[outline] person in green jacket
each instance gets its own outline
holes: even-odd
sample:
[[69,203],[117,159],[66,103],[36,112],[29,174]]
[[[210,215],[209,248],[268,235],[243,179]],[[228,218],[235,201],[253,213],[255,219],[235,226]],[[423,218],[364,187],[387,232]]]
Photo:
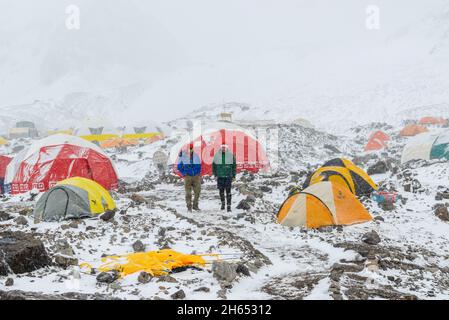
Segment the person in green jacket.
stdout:
[[[228,212],[231,212],[231,192],[232,182],[236,176],[236,158],[224,143],[217,151],[214,156],[212,168],[213,170],[213,174],[217,179],[217,186],[219,191],[221,202],[221,210],[225,210],[225,204]],[[226,204],[225,201],[225,192],[226,194]]]

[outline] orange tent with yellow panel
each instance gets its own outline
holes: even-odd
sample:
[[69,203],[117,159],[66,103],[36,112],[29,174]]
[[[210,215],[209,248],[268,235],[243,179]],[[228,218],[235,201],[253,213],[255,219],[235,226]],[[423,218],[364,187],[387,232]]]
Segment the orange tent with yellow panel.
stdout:
[[101,142],[100,146],[104,149],[111,148],[118,148],[131,146],[135,146],[139,144],[139,141],[135,139],[114,138],[113,138],[111,139],[106,140],[102,142]]
[[316,228],[335,225],[349,225],[366,222],[372,220],[371,215],[359,201],[344,185],[328,181],[324,181],[312,185],[302,191],[292,195],[282,204],[277,216],[277,222],[285,226],[303,226],[309,228]]

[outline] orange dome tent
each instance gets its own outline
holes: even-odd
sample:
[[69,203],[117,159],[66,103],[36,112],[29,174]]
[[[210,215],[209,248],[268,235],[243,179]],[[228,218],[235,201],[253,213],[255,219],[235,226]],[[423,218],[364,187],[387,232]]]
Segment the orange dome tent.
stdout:
[[364,150],[367,151],[371,151],[380,150],[386,147],[387,145],[387,141],[391,140],[390,139],[390,138],[387,134],[380,130],[378,130],[371,134],[367,144]]
[[421,133],[427,132],[428,130],[427,128],[421,125],[413,124],[408,124],[410,125],[406,125],[400,132],[400,136],[414,136]]
[[334,225],[348,225],[370,221],[372,218],[369,213],[356,197],[346,188],[341,184],[328,181],[323,181],[312,185],[300,192],[291,195],[282,205],[277,216],[277,222],[285,226],[304,226],[308,228],[317,228]]
[[135,146],[139,144],[139,141],[135,139],[134,139],[114,138],[103,141],[100,146],[104,149],[111,148],[118,148],[131,146]]
[[443,125],[447,124],[447,120],[441,117],[424,117],[419,120],[419,124],[424,125]]

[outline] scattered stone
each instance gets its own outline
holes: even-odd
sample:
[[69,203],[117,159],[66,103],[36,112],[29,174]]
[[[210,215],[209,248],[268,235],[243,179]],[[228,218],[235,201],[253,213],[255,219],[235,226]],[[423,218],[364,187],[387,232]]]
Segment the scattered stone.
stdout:
[[86,231],[91,231],[97,229],[95,227],[91,226],[87,226],[86,229]]
[[4,211],[0,211],[0,221],[5,221],[13,219],[13,216],[12,216],[6,212]]
[[130,198],[135,204],[139,205],[145,203],[146,203],[146,202],[145,198],[140,195],[139,195],[135,193],[131,195]]
[[145,252],[145,250],[146,246],[141,242],[143,241],[138,240],[137,241],[133,243],[132,247],[133,247],[134,252]]
[[377,232],[373,230],[373,231],[366,233],[363,235],[362,240],[364,242],[371,245],[376,245],[381,242],[381,240]]
[[186,296],[184,291],[182,290],[180,290],[171,295],[171,298],[175,300],[180,300],[185,298]]
[[388,171],[388,167],[386,162],[384,161],[378,161],[378,162],[374,164],[368,168],[367,172],[369,175],[380,174],[386,173]]
[[214,261],[212,265],[212,270],[214,278],[215,278],[220,281],[224,281],[228,283],[230,283],[237,277],[236,266],[225,261]]
[[20,216],[14,219],[14,222],[19,225],[28,225],[28,221],[27,218],[21,215]]
[[65,269],[69,267],[70,266],[76,266],[79,264],[78,259],[70,256],[60,255],[56,255],[54,258],[56,264],[61,267]]
[[107,211],[103,214],[100,217],[100,219],[106,222],[111,221],[113,218],[114,220],[115,215],[115,211],[113,210],[109,210]]
[[394,203],[388,201],[384,201],[384,202],[379,203],[379,206],[382,210],[387,211],[391,211],[395,209],[395,207]]
[[193,291],[198,292],[206,292],[206,293],[210,292],[210,288],[206,287],[201,287],[196,289]]
[[374,219],[376,221],[380,221],[384,222],[385,221],[383,217],[381,216],[375,216]]
[[6,280],[4,285],[7,287],[13,286],[14,284],[14,280],[11,278],[7,278],[7,280]]
[[243,264],[242,265],[241,263],[237,265],[236,270],[236,271],[238,274],[242,274],[246,276],[250,276],[250,272],[248,268]]
[[161,282],[176,283],[178,282],[175,278],[169,275],[165,275],[158,277],[158,278],[157,282]]
[[237,209],[246,210],[246,211],[251,209],[251,206],[249,202],[245,199],[241,200],[237,206]]
[[143,271],[142,273],[141,271],[138,277],[138,282],[144,284],[149,283],[151,280],[151,275],[148,273]]
[[437,204],[435,207],[434,212],[436,216],[440,219],[444,221],[449,221],[449,212],[447,207],[443,204]]
[[260,191],[267,193],[271,193],[272,192],[272,188],[271,188],[267,186],[263,185],[259,187]]
[[114,271],[116,270],[109,272],[102,272],[98,274],[96,278],[97,282],[102,283],[106,283],[110,284],[119,279],[119,275],[118,271]]
[[324,144],[324,148],[329,150],[333,152],[331,153],[338,154],[342,152],[339,149],[332,145],[328,144]]
[[51,260],[44,246],[43,242],[37,239],[31,234],[8,231],[0,233],[0,253],[3,257],[0,256],[0,275],[7,275],[9,270],[17,274],[29,272],[51,265]]

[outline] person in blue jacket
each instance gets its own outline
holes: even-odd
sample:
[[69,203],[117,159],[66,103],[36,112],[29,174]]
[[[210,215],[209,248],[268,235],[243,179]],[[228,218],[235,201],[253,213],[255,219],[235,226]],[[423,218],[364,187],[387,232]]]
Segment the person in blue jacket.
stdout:
[[[185,198],[188,211],[191,212],[192,210],[199,211],[199,198],[201,190],[201,161],[199,156],[194,152],[193,148],[193,144],[191,144],[188,151],[183,151],[180,153],[177,168],[180,173],[184,179],[185,193]],[[192,204],[192,189],[194,194],[193,203],[193,207]]]

